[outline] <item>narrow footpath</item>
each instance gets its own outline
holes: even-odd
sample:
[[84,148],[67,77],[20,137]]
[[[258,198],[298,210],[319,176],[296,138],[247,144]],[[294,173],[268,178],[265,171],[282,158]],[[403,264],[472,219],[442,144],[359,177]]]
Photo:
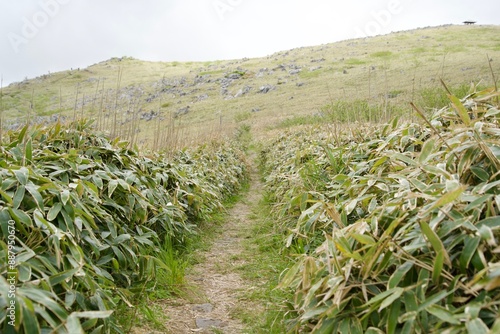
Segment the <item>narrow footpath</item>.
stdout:
[[220,236],[217,236],[209,250],[198,254],[201,260],[188,271],[186,279],[188,287],[192,287],[195,296],[189,300],[182,299],[169,301],[165,308],[165,312],[168,319],[166,326],[171,334],[194,333],[214,333],[235,334],[244,333],[245,325],[237,318],[237,313],[242,310],[254,310],[258,312],[259,306],[245,298],[244,294],[256,288],[241,277],[237,268],[244,266],[246,262],[244,254],[245,250],[244,240],[250,236],[255,221],[251,219],[252,213],[262,196],[262,185],[254,161],[255,157],[250,157],[250,182],[249,190],[235,206],[228,210],[228,215],[222,228]]

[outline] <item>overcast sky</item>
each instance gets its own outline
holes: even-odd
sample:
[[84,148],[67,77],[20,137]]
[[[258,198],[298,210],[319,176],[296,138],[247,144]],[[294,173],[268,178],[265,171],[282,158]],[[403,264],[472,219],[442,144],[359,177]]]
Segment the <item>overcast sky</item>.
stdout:
[[0,0],[0,72],[5,86],[10,83],[52,72],[73,68],[83,68],[112,57],[131,56],[142,60],[163,61],[202,61],[266,56],[275,52],[303,46],[317,45],[348,39],[422,27],[446,24],[460,24],[465,20],[474,20],[481,24],[500,24],[500,0],[343,0],[101,0]]

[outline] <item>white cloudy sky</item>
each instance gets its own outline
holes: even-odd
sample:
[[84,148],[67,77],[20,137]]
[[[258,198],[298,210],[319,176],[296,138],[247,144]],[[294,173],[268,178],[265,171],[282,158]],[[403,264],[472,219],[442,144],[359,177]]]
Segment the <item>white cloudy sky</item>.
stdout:
[[465,20],[474,20],[481,24],[500,24],[500,1],[496,0],[258,0],[18,0],[0,0],[0,71],[4,85],[43,74],[71,68],[84,67],[113,57],[130,56],[145,60],[180,61],[200,61],[265,56],[274,52],[302,46],[318,45],[362,36],[443,24],[460,24]]

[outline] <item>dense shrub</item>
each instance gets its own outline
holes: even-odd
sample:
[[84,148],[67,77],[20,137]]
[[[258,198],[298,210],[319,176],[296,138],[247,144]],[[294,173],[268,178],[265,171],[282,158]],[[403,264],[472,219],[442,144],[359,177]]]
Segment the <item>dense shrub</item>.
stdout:
[[288,133],[268,145],[262,154],[267,172],[266,186],[275,202],[274,210],[283,231],[289,231],[285,246],[297,248],[302,254],[282,278],[281,286],[296,290],[290,312],[295,316],[289,328],[294,332],[335,333],[476,333],[496,333],[500,331],[500,260],[499,256],[500,226],[500,113],[497,93],[488,90],[475,93],[461,101],[450,95],[451,104],[420,124],[399,124],[395,121],[379,129],[359,129],[339,138],[322,131]]
[[[148,157],[128,148],[128,143],[110,140],[92,132],[89,123],[81,122],[67,127],[58,124],[48,129],[26,127],[18,133],[10,132],[0,146],[0,267],[0,329],[30,334],[44,332],[69,333],[122,331],[111,314],[121,305],[132,305],[132,301],[149,281],[155,278],[157,268],[166,265],[156,257],[161,246],[160,240],[170,240],[181,245],[194,230],[195,225],[213,212],[222,208],[221,200],[236,189],[246,173],[242,155],[236,145],[215,143],[193,150],[180,151],[170,161],[156,153]],[[15,303],[15,316],[11,317],[8,308],[11,302]],[[14,295],[9,295],[11,286],[15,286]],[[15,317],[15,326],[8,324]],[[9,261],[13,253],[16,261]]]

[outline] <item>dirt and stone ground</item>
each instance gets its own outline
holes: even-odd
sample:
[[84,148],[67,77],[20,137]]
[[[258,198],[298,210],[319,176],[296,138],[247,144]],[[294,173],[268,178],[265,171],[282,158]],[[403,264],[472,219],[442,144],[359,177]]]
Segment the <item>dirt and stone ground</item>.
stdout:
[[[162,307],[166,316],[165,327],[169,330],[165,333],[179,334],[188,333],[218,333],[231,334],[246,333],[245,326],[236,314],[242,310],[254,310],[258,314],[260,307],[247,299],[245,295],[255,287],[252,282],[247,281],[241,277],[238,268],[245,265],[248,252],[244,245],[244,240],[250,236],[254,221],[251,217],[256,205],[260,201],[262,185],[253,163],[251,169],[249,190],[240,201],[228,210],[228,215],[220,232],[220,236],[215,237],[212,246],[206,251],[201,251],[196,255],[201,260],[187,271],[186,282],[189,292],[187,297],[165,301]],[[149,333],[164,333],[160,331],[145,331]],[[135,333],[146,332],[140,330]]]

